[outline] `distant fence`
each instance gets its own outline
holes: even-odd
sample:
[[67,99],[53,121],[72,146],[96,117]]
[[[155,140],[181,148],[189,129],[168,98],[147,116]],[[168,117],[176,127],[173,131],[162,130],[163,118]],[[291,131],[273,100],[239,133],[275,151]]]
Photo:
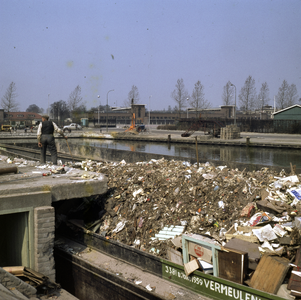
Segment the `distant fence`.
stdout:
[[[301,120],[274,120],[270,119],[270,120],[246,119],[237,119],[237,124],[240,128],[241,132],[248,132],[271,133],[280,133],[297,134],[301,134]],[[190,128],[198,119],[180,119],[178,123],[178,129],[182,130],[186,130]],[[213,118],[209,120],[216,120],[223,124],[224,126],[229,125],[235,122],[231,119]],[[202,130],[202,128],[199,129]]]
[[284,133],[297,134],[301,134],[301,120],[273,120],[274,132],[277,133]]
[[275,131],[273,123],[273,120],[268,120],[248,119],[239,119],[237,122],[237,124],[242,132],[250,132],[269,133],[274,133]]

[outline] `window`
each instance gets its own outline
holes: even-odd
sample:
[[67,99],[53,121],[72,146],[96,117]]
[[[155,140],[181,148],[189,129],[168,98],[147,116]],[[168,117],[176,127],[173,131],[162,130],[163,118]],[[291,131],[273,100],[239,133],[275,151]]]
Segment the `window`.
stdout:
[[22,114],[17,114],[17,117],[24,117],[24,115]]

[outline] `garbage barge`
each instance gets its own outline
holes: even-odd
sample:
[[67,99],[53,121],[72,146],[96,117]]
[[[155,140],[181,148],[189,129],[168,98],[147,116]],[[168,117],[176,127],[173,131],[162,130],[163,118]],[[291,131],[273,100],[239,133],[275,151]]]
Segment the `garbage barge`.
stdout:
[[[230,169],[225,166],[214,166],[208,163],[197,166],[184,161],[170,161],[153,159],[147,162],[139,162],[135,164],[128,164],[124,161],[117,163],[98,163],[91,161],[82,161],[76,167],[108,175],[109,180],[110,194],[99,199],[103,205],[104,199],[108,200],[104,210],[96,210],[100,222],[76,222],[68,217],[66,223],[81,228],[88,233],[95,231],[107,241],[121,243],[122,247],[128,246],[157,258],[161,262],[162,272],[159,278],[177,282],[178,285],[188,287],[189,282],[198,281],[200,285],[214,289],[219,293],[222,289],[226,295],[208,295],[205,290],[200,292],[214,299],[240,299],[282,299],[274,295],[280,287],[287,292],[281,283],[285,280],[291,285],[290,289],[296,296],[300,287],[299,273],[300,262],[300,222],[298,223],[300,214],[299,191],[299,175],[288,175],[284,169],[278,174],[263,168],[256,172],[247,172]],[[225,269],[219,261],[219,251],[232,252],[234,246],[212,243],[205,239],[212,236],[216,241],[229,240],[249,225],[261,225],[263,230],[254,227],[255,235],[249,232],[241,234],[249,241],[256,241],[258,249],[263,253],[275,254],[257,258],[250,255],[249,269],[261,261],[267,262],[266,270],[250,277],[257,277],[257,284],[267,281],[274,294],[263,292],[256,293],[248,287],[244,295],[243,290],[235,289],[236,284],[231,277],[238,274],[236,280],[246,284],[246,251],[238,251],[241,263],[236,271],[225,275],[231,278],[226,289],[227,281],[211,279],[210,271],[217,278]],[[169,258],[177,262],[170,263],[168,259],[160,257],[161,253],[159,235],[164,235],[158,227],[177,234],[180,226],[185,227],[185,232],[182,236],[182,258]],[[124,209],[134,211],[138,208],[142,209],[145,202],[144,209],[130,222],[125,222],[123,214]],[[272,245],[260,240],[260,236],[274,233],[265,226],[274,225],[273,231],[279,233],[281,238],[272,235]],[[195,263],[191,258],[203,256],[200,262],[203,271],[201,278],[193,280],[194,274],[198,274]],[[193,254],[184,250],[186,241],[198,242]],[[157,299],[156,286],[144,286],[151,294],[145,299]],[[237,227],[237,233],[233,222],[241,210],[243,226]],[[157,223],[158,217],[167,221],[168,229]],[[72,255],[71,262],[75,261],[74,254],[80,256],[85,254],[67,249]],[[210,266],[202,264],[208,260],[208,247],[211,248]],[[90,270],[95,266],[91,263],[86,266],[91,276],[96,274]],[[153,238],[152,243],[147,240],[146,230],[154,233],[148,236]],[[155,214],[145,219],[145,213],[156,210]],[[88,252],[92,249],[88,245],[84,238],[82,242]],[[136,233],[125,226],[126,223],[136,228]],[[282,199],[278,204],[270,200],[274,197]],[[191,202],[195,205],[183,209],[186,204]],[[167,211],[177,218],[167,218]],[[176,248],[180,248],[179,241],[174,241]],[[177,266],[186,274],[177,273]],[[231,190],[225,198],[225,188]],[[113,247],[109,254],[115,256],[115,251]],[[182,291],[178,291],[176,297],[180,299]],[[91,203],[90,199],[84,199],[84,203]],[[142,270],[150,272],[143,264]],[[64,219],[56,215],[56,221]],[[135,280],[133,284],[138,285],[140,280]],[[173,299],[175,295],[171,292],[169,296]],[[225,239],[217,236],[218,231]],[[135,299],[130,296],[121,299]],[[141,295],[137,294],[137,299],[141,299]],[[268,251],[271,246],[276,249]],[[293,165],[290,171],[294,173]],[[181,260],[185,267],[181,267]],[[55,207],[56,213],[60,210]],[[77,277],[71,272],[73,278]],[[269,213],[270,208],[274,213]],[[246,218],[251,224],[246,223]],[[266,196],[264,190],[269,193]],[[233,211],[237,213],[229,215]],[[199,218],[200,212],[203,218]],[[179,251],[173,253],[179,255]],[[81,299],[92,299],[88,297]],[[219,208],[214,207],[218,204]]]
[[[212,299],[295,299],[300,292],[301,284],[299,272],[301,255],[299,184],[299,175],[288,175],[283,169],[280,174],[264,168],[256,172],[248,172],[229,169],[225,166],[214,166],[207,163],[198,167],[187,162],[159,160],[129,164],[125,162],[97,165],[92,162],[84,162],[84,167],[108,175],[108,194],[98,199],[87,199],[72,212],[65,215],[59,207],[55,210],[62,213],[63,226],[58,226],[57,237],[62,236],[58,240],[55,250],[58,261],[69,260],[69,271],[73,271],[73,265],[83,266],[97,276],[95,263],[83,262],[82,257],[87,256],[86,252],[96,251],[130,264],[158,277]],[[124,276],[125,269],[116,270],[102,277],[122,280],[136,288],[142,282],[137,278]],[[84,250],[78,251],[68,246],[64,236],[84,246]],[[144,292],[146,288],[155,298],[158,286],[144,285]],[[171,292],[168,299],[179,299],[180,291]],[[62,283],[70,284],[70,278],[64,275],[60,279]],[[74,286],[79,273],[78,269],[72,278]],[[87,211],[88,206],[92,207],[88,216],[79,211]],[[103,266],[103,271],[109,267]]]
[[[130,290],[135,292],[137,298],[130,296],[120,297],[115,299],[200,299],[200,297],[189,293],[185,290],[187,289],[211,299],[269,300],[273,299],[275,300],[288,299],[264,292],[211,275],[199,271],[195,271],[187,277],[183,266],[164,259],[162,259],[135,248],[130,247],[118,242],[110,241],[103,237],[92,232],[88,232],[78,227],[72,236],[70,232],[67,236],[81,245],[121,260],[140,268],[143,272],[147,272],[158,277],[184,288],[184,290],[173,288],[167,293],[166,297],[156,294],[156,289],[159,286],[149,286],[149,292],[143,288],[138,288],[139,280],[134,278],[130,281],[120,279],[119,274],[127,271],[123,269],[114,274],[110,273],[109,274],[84,260],[77,254],[62,250],[60,247],[60,243],[68,245],[66,239],[62,237],[58,239],[54,249],[54,255],[56,263],[57,275],[57,281],[67,290],[78,297],[80,299],[108,299],[106,293],[103,298],[98,293],[96,298],[93,297],[81,298],[83,294],[82,284],[84,276],[83,269],[92,276],[87,277],[93,282],[88,284],[97,290],[97,286],[93,287],[94,283],[103,289],[102,285],[107,286],[109,280],[112,289],[117,289],[119,294],[120,286],[124,286],[127,292]],[[99,276],[106,278],[106,282],[102,278],[98,279]],[[185,298],[179,297],[185,294]],[[152,290],[155,294],[151,294]]]

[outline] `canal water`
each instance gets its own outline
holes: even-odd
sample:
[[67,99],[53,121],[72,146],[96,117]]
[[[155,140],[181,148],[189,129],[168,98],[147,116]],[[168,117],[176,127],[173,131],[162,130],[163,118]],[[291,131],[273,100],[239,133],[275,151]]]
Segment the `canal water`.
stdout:
[[[301,151],[297,149],[286,149],[272,148],[256,147],[234,146],[206,145],[198,145],[199,160],[207,160],[226,161],[272,166],[289,167],[291,163],[298,168],[301,168]],[[196,158],[195,144],[177,144],[157,143],[130,141],[103,140],[95,139],[69,139],[69,144],[77,145],[79,149],[82,149],[83,155],[88,154],[90,149],[97,148],[103,148],[141,152],[184,157],[191,158]],[[57,140],[57,143],[65,143],[65,140]]]

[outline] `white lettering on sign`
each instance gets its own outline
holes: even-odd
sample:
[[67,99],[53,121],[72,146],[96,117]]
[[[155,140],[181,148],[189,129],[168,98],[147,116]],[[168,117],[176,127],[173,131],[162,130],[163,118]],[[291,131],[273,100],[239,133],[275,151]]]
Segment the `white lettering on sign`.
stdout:
[[219,294],[220,292],[220,284],[217,282],[215,282],[215,292],[216,290]]
[[232,287],[228,287],[228,296],[233,297],[232,292]]
[[205,279],[204,280],[206,288],[208,288],[209,284],[209,281]]
[[262,299],[249,293],[243,293],[243,291],[241,291],[230,286],[225,285],[212,280],[196,277],[198,276],[188,276],[183,272],[171,267],[165,265],[165,272],[170,275],[186,280],[192,283],[201,286],[205,285],[204,286],[205,289],[209,289],[217,293],[222,294],[223,294],[234,299],[243,300],[260,300]]

